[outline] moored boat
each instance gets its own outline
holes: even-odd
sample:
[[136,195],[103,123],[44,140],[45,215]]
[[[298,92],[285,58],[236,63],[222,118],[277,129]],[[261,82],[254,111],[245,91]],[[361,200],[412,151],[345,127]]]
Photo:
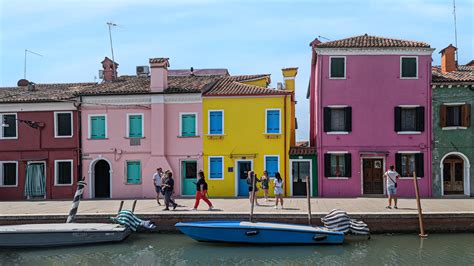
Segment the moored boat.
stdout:
[[298,244],[341,244],[344,240],[344,233],[329,230],[323,227],[315,227],[303,225],[285,224],[276,223],[229,221],[200,221],[198,222],[180,222],[175,225],[181,232],[198,241],[211,242],[243,243],[256,244],[279,244],[283,245]]

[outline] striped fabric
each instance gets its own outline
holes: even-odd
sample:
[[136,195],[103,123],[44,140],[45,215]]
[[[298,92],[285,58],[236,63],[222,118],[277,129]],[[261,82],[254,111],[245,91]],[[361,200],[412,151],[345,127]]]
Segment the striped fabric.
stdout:
[[45,196],[46,192],[45,177],[44,172],[45,174],[44,163],[32,163],[27,165],[26,178],[24,195],[28,198],[38,196]]
[[128,210],[121,210],[116,217],[111,217],[111,219],[117,223],[130,229],[133,231],[137,231],[138,227],[143,227],[149,230],[154,230],[156,227],[152,222],[139,219],[134,213]]
[[326,228],[336,231],[340,232],[344,232],[346,234],[350,233],[354,234],[365,235],[369,235],[370,231],[368,227],[364,222],[355,220],[350,218],[345,211],[338,209],[333,209],[328,215],[324,216],[321,220]]

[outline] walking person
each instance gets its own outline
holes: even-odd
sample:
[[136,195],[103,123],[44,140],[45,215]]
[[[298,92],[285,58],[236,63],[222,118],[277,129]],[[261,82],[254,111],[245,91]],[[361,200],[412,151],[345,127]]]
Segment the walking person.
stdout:
[[281,209],[283,209],[283,186],[284,182],[279,172],[278,171],[275,175],[274,187],[275,201],[276,199],[275,207],[273,208],[278,209],[278,202],[280,199]]
[[172,172],[168,170],[168,171],[165,172],[165,177],[163,181],[162,188],[164,190],[165,204],[166,209],[162,209],[165,211],[169,210],[169,208],[170,202],[173,206],[173,210],[176,209],[177,205],[171,197],[174,191],[174,180],[172,176]]
[[[257,195],[256,194],[254,199],[252,191],[255,189],[255,193],[259,191],[258,190],[256,183],[260,181],[255,174],[254,171],[249,171],[248,174],[247,181],[249,194],[249,198],[251,205],[253,201],[255,201],[255,205],[258,206],[259,206],[257,199]],[[254,179],[255,186],[254,188],[254,184],[252,184],[253,179]]]
[[385,173],[384,172],[384,177],[386,177],[387,190],[388,198],[388,206],[385,208],[391,209],[391,204],[393,198],[394,204],[394,208],[398,210],[397,201],[397,195],[396,197],[397,189],[397,179],[400,177],[398,172],[395,171],[393,165],[391,165],[389,170]]
[[206,196],[208,188],[207,182],[205,181],[205,177],[204,173],[201,169],[198,174],[199,178],[198,182],[196,183],[196,187],[197,191],[196,192],[194,208],[191,210],[196,211],[198,206],[201,199],[208,204],[209,208],[208,210],[212,210],[213,206]]
[[157,170],[153,175],[153,182],[155,187],[156,195],[156,200],[159,206],[161,206],[160,200],[160,196],[162,193],[162,185],[163,173],[162,168],[157,168]]
[[264,197],[266,202],[268,200],[268,196],[269,182],[268,172],[266,171],[264,171],[263,174],[264,175],[260,178],[261,184],[262,182],[261,187],[264,192]]

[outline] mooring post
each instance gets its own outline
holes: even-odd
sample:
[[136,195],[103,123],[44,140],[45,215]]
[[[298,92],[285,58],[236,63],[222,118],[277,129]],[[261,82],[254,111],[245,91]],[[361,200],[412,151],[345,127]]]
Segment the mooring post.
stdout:
[[250,222],[253,222],[253,213],[254,209],[255,195],[256,186],[255,179],[255,174],[252,174],[251,176],[252,192],[251,191],[252,195],[251,207],[250,214]]
[[121,211],[124,204],[124,203],[123,199],[120,203],[118,211],[118,213]]
[[426,237],[427,237],[427,235],[426,233],[425,235],[423,218],[421,204],[419,193],[418,183],[417,181],[416,172],[413,172],[413,176],[415,192],[417,205],[418,213],[419,220],[420,232],[419,236],[423,238]]
[[134,200],[132,207],[132,213],[134,213],[137,201],[138,200]]
[[83,193],[84,188],[86,184],[84,181],[83,181],[85,179],[83,178],[84,179],[78,182],[77,190],[76,190],[74,198],[72,204],[66,223],[71,223],[75,220],[75,216],[76,216],[80,200]]
[[308,222],[309,226],[312,226],[311,210],[310,193],[310,180],[309,176],[306,176],[306,188],[308,211]]

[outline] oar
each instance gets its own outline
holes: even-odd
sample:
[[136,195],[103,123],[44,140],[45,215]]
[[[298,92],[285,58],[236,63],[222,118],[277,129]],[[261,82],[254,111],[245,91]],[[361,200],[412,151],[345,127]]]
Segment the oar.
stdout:
[[306,192],[307,196],[308,214],[308,222],[309,226],[312,226],[311,210],[310,195],[310,180],[309,176],[306,176]]
[[429,235],[425,234],[424,227],[423,216],[422,211],[420,198],[419,193],[418,183],[417,181],[416,172],[413,172],[414,187],[415,189],[416,200],[418,212],[419,222],[420,232],[419,236],[422,238],[425,238]]
[[255,187],[256,183],[255,185],[255,175],[251,175],[252,193],[251,191],[252,195],[251,207],[250,216],[250,222],[253,222],[253,213],[254,209],[255,195],[255,189],[256,191]]

